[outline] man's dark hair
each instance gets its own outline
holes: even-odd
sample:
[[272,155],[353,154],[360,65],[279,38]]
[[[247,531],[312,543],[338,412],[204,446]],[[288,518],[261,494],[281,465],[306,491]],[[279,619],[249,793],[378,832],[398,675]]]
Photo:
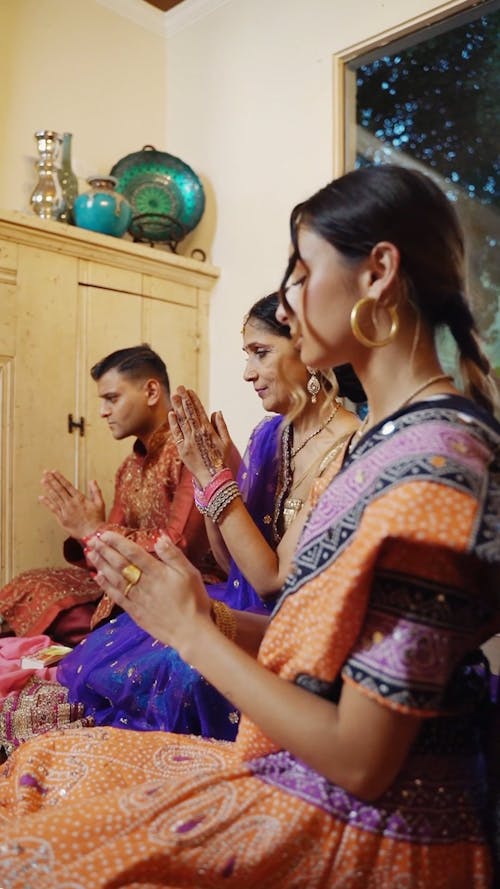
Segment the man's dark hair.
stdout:
[[117,350],[99,361],[90,370],[91,377],[95,381],[99,380],[104,374],[113,369],[130,378],[139,380],[152,377],[158,381],[170,396],[170,383],[165,363],[160,357],[146,342],[138,346]]

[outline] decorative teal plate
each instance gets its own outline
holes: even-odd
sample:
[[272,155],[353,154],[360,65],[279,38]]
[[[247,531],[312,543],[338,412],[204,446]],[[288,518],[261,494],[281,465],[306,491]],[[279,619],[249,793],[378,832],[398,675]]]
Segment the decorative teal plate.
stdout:
[[137,241],[163,241],[175,245],[197,226],[205,210],[205,195],[200,179],[188,165],[174,155],[158,151],[152,145],[145,145],[142,150],[125,156],[112,167],[110,174],[117,179],[116,191],[124,195],[132,206],[133,216],[128,230]]

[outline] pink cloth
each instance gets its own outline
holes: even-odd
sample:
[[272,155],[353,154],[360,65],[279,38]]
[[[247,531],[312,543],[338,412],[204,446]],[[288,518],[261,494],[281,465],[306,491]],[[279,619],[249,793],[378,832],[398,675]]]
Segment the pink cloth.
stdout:
[[10,692],[21,690],[31,676],[36,676],[41,679],[51,680],[55,678],[57,666],[38,668],[21,668],[21,657],[34,653],[50,644],[52,640],[45,634],[31,637],[10,637],[0,638],[0,705]]

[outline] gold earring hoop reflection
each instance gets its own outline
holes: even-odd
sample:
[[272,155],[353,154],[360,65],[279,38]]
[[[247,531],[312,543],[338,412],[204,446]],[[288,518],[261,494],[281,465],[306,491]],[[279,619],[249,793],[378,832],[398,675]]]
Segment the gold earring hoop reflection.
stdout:
[[370,297],[362,297],[354,306],[351,312],[350,319],[351,327],[353,334],[359,343],[369,348],[376,348],[384,346],[390,343],[395,337],[399,329],[399,318],[396,305],[387,307],[391,323],[390,331],[386,338],[378,341],[369,339],[363,332],[360,327],[359,318],[360,313],[364,307],[370,304],[373,312],[374,300]]

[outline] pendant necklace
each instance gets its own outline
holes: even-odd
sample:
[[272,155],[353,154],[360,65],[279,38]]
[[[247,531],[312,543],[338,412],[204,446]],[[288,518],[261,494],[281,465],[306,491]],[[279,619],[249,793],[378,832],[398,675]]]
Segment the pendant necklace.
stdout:
[[294,450],[291,446],[291,442],[293,434],[293,423],[286,426],[282,432],[281,441],[281,455],[278,486],[276,491],[273,517],[268,516],[264,517],[264,523],[272,523],[272,532],[275,543],[279,543],[283,535],[284,530],[281,526],[284,521],[286,525],[285,508],[285,503],[293,485],[294,473],[292,461],[298,452],[304,448],[308,441],[319,434],[334,418],[341,405],[341,401],[336,401],[331,413],[324,423],[311,434]]
[[306,444],[326,428],[329,424],[334,418],[340,407],[340,402],[337,401],[331,413],[324,423],[306,437],[302,443],[297,447],[291,449],[290,456],[293,460],[299,452],[304,448]]

